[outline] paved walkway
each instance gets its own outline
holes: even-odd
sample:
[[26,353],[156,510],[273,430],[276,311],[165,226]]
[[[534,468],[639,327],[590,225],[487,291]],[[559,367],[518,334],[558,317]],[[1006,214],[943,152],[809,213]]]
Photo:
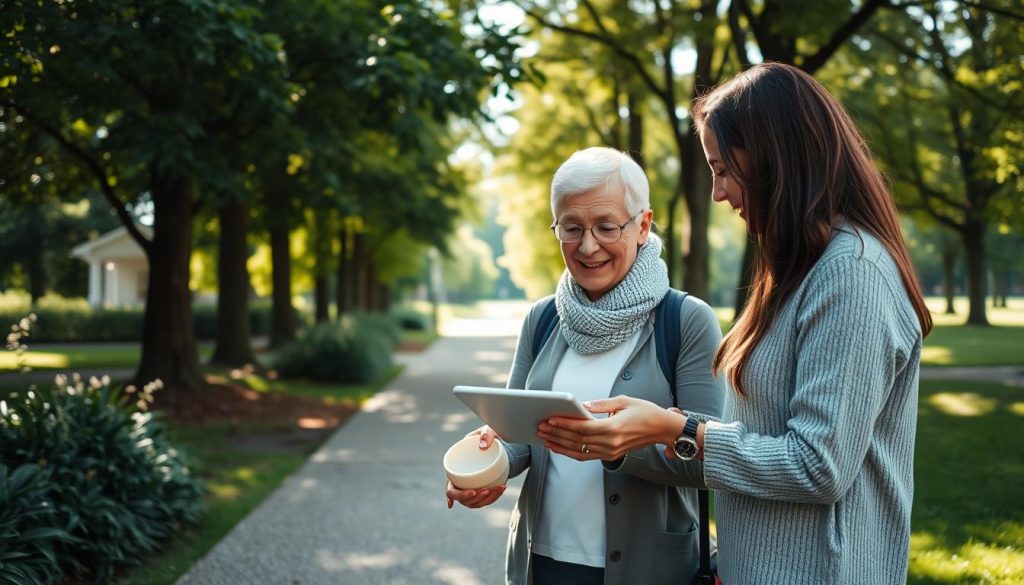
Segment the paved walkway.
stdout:
[[259,506],[186,575],[177,584],[271,585],[366,584],[411,585],[484,585],[502,582],[508,518],[522,479],[514,480],[501,500],[488,510],[446,509],[441,459],[448,446],[481,423],[450,392],[454,384],[503,385],[511,361],[518,324],[488,323],[488,332],[502,337],[443,337],[422,354],[403,356],[406,368],[402,376],[374,397],[273,494]]

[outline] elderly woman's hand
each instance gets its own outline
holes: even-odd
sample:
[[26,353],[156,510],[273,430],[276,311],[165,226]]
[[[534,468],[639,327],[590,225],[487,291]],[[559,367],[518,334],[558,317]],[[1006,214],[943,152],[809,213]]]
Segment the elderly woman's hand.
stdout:
[[[449,480],[446,487],[447,506],[450,510],[456,501],[469,508],[480,508],[494,503],[505,492],[505,485],[479,490],[462,490],[453,486]],[[476,435],[480,436],[479,448],[483,450],[489,448],[498,435],[486,425],[467,433],[467,437]]]
[[654,444],[672,442],[682,429],[682,415],[665,409],[649,401],[627,396],[617,396],[612,398],[584,403],[585,407],[592,413],[609,413],[607,418],[589,420],[555,417],[539,425],[537,436],[543,440],[545,447],[555,452],[580,461],[599,459],[610,461],[618,460],[630,451]]
[[507,485],[502,485],[492,488],[461,490],[453,486],[449,480],[446,487],[447,505],[450,510],[456,501],[468,508],[481,508],[492,504],[499,499],[506,489]]
[[477,435],[481,436],[479,445],[480,449],[487,449],[498,436],[496,432],[491,429],[487,424],[472,431],[465,436],[467,437]]

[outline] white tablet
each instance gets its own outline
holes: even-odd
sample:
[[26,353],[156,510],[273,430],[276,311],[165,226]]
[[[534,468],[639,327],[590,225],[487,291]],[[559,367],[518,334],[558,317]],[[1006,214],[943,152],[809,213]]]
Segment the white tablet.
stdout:
[[591,419],[595,418],[575,398],[571,393],[550,391],[524,390],[467,386],[454,386],[453,393],[468,406],[506,442],[521,443],[537,443],[541,442],[536,435],[538,424],[554,416]]

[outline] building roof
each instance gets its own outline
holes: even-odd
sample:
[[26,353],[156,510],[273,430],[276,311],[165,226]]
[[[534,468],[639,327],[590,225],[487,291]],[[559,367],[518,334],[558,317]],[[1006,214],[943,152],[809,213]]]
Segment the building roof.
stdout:
[[[107,257],[125,258],[126,257],[142,258],[146,256],[143,250],[129,233],[126,227],[122,226],[105,233],[93,240],[80,244],[72,249],[70,256],[86,260]],[[137,224],[136,228],[147,238],[152,238],[152,227]]]

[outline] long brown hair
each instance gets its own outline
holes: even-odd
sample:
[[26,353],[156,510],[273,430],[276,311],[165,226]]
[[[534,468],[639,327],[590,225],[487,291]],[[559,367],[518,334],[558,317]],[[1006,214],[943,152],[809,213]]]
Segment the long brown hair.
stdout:
[[[741,186],[749,230],[758,242],[751,290],[747,304],[718,349],[713,362],[714,372],[726,371],[735,390],[745,395],[741,380],[745,361],[767,332],[772,320],[821,256],[840,217],[877,238],[885,246],[899,268],[903,283],[926,336],[933,325],[900,230],[897,211],[887,184],[874,162],[868,146],[850,116],[822,85],[800,69],[779,63],[764,63],[746,71],[696,100],[691,113],[698,131],[712,130],[717,140],[723,164]],[[745,153],[750,164],[740,166],[735,158],[734,148]]]

